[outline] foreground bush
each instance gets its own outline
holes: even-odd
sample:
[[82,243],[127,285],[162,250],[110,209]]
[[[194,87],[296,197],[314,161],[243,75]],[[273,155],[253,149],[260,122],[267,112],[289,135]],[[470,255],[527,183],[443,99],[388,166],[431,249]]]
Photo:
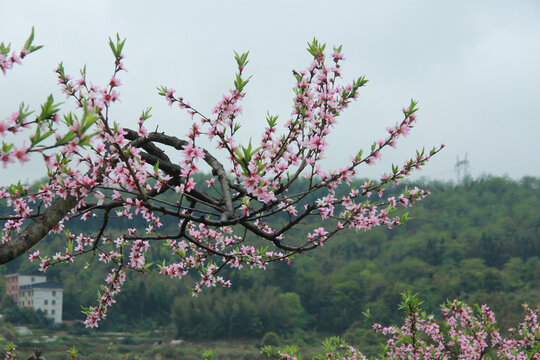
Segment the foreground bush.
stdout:
[[[405,312],[404,322],[402,326],[394,326],[384,327],[378,323],[373,325],[374,331],[390,337],[383,346],[383,350],[378,359],[462,359],[467,360],[490,359],[540,359],[540,327],[538,321],[540,305],[535,309],[524,304],[524,320],[509,330],[503,335],[497,327],[494,313],[485,305],[472,307],[457,300],[449,301],[442,307],[443,321],[437,322],[434,316],[423,313],[417,294],[408,293],[402,294],[403,300],[399,308]],[[324,341],[322,347],[323,351],[315,356],[316,360],[331,359],[353,360],[366,358],[359,350],[349,345],[342,339],[335,337]],[[261,351],[270,358],[289,360],[300,359],[298,348],[289,346],[282,350],[266,346]]]

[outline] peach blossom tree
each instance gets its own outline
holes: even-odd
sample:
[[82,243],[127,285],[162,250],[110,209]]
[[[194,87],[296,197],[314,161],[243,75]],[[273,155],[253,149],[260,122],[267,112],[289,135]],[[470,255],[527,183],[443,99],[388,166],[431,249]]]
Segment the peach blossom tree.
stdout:
[[[361,174],[361,167],[379,162],[386,148],[395,146],[416,124],[417,103],[413,101],[402,109],[399,121],[380,132],[384,135],[365,150],[357,149],[343,167],[325,169],[320,165],[327,149],[327,138],[337,124],[339,116],[359,94],[367,80],[362,76],[347,83],[342,83],[342,48],[337,46],[328,55],[325,44],[312,40],[307,49],[313,59],[306,69],[293,71],[295,84],[291,116],[281,125],[275,115],[267,115],[260,139],[252,143],[239,138],[241,106],[250,77],[245,75],[249,53],[235,54],[237,70],[232,87],[209,113],[198,109],[168,86],[159,87],[158,92],[174,110],[186,112],[191,123],[179,131],[184,137],[150,130],[150,109],[143,109],[131,128],[116,121],[109,111],[120,98],[121,75],[125,70],[123,50],[126,40],[117,36],[109,42],[113,57],[111,74],[106,84],[96,85],[88,79],[84,67],[76,77],[67,73],[61,62],[56,70],[60,89],[75,108],[70,112],[50,94],[38,111],[33,111],[23,104],[0,121],[1,148],[0,159],[5,170],[15,163],[25,164],[32,158],[42,159],[46,167],[46,180],[34,187],[19,183],[0,189],[0,197],[7,205],[7,212],[0,215],[3,222],[0,249],[0,263],[4,264],[25,254],[44,271],[52,265],[72,262],[75,257],[88,257],[90,267],[97,262],[107,264],[109,270],[96,304],[85,309],[87,327],[96,327],[106,314],[126,280],[126,273],[156,271],[170,278],[193,277],[192,291],[194,296],[206,287],[231,286],[231,282],[222,276],[222,269],[265,268],[274,262],[291,260],[295,255],[321,247],[339,232],[348,230],[365,231],[380,226],[395,227],[407,220],[407,214],[398,208],[407,208],[427,195],[429,191],[417,187],[389,196],[385,191],[422,166],[445,145],[419,151],[401,165],[389,165],[386,173],[357,187],[350,184],[354,176]],[[0,48],[0,69],[5,73],[41,46],[33,46],[34,31],[20,52],[2,44]],[[66,237],[66,245],[54,254],[43,254],[32,248],[49,234]],[[149,248],[166,244],[171,256],[154,267],[146,261]],[[100,224],[79,234],[68,230],[70,221],[89,219]],[[126,226],[121,235],[111,233],[110,221],[120,219]],[[210,179],[197,184],[197,178],[207,168],[211,173]],[[304,231],[301,242],[287,235],[293,230]],[[202,144],[205,137],[214,147],[206,149]],[[173,229],[162,226],[164,221],[176,223]]]

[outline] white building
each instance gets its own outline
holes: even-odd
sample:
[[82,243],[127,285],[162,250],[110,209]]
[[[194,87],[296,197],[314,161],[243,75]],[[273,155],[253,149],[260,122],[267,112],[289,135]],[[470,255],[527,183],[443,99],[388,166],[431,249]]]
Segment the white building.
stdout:
[[5,275],[6,285],[6,293],[12,297],[17,304],[18,302],[18,295],[20,286],[46,282],[46,276],[42,275],[22,275],[17,273]]
[[54,282],[47,282],[45,276],[35,276],[14,274],[6,275],[6,292],[13,297],[19,307],[30,307],[36,310],[42,310],[46,316],[54,320],[54,323],[62,323],[63,288],[62,284]]

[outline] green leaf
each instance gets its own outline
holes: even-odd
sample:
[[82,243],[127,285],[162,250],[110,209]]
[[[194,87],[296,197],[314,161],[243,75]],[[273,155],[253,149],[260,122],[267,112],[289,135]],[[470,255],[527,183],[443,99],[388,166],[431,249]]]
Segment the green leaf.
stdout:
[[243,68],[248,63],[247,59],[249,52],[249,51],[240,55],[235,51],[234,50],[235,58],[235,59],[239,68]]
[[369,80],[366,79],[365,76],[363,76],[353,81],[353,87],[355,88],[359,88],[365,85]]
[[414,101],[412,98],[410,104],[409,109],[407,115],[408,116],[409,116],[415,113],[418,109],[416,106],[417,106],[418,102]]
[[28,111],[29,107],[27,105],[26,107],[23,101],[19,107],[19,116],[17,119],[17,123],[20,123],[29,116],[35,112],[33,111]]
[[40,141],[44,140],[45,139],[51,135],[55,133],[55,132],[56,131],[52,130],[47,132],[41,136]]
[[10,52],[10,48],[12,46],[9,44],[6,46],[3,42],[1,43],[0,44],[0,54],[5,55],[6,55]]
[[76,346],[71,346],[73,347],[67,350],[66,351],[69,355],[73,357],[77,355],[78,354],[78,350],[74,347]]
[[69,132],[65,134],[63,138],[58,139],[57,144],[64,144],[69,142],[74,139],[76,135],[73,131],[69,131]]
[[81,135],[85,133],[99,118],[99,116],[97,113],[97,108],[91,111],[88,111],[88,104],[86,100],[83,104],[83,114],[79,128],[78,134]]
[[168,88],[162,85],[162,86],[157,87],[156,89],[158,90],[158,94],[162,96],[165,96],[167,94]]
[[31,33],[24,46],[25,49],[29,49],[34,39],[34,27],[32,27]]
[[275,116],[270,115],[270,114],[267,110],[267,115],[266,120],[270,128],[272,128],[276,126],[278,117],[277,115]]
[[263,170],[267,167],[268,163],[263,163],[259,165],[258,168],[258,174],[261,174],[262,170]]
[[67,115],[64,115],[64,124],[68,126],[68,127],[72,125],[73,125],[74,121],[78,119],[77,118],[75,114],[74,116],[70,111]]
[[116,39],[116,44],[110,37],[109,40],[109,45],[116,59],[120,59],[121,55],[126,39],[120,40],[120,36],[117,32]]
[[118,32],[117,34],[117,43],[118,55],[120,56],[122,52],[123,48],[125,44],[126,39],[124,38],[121,42],[120,39]]
[[341,45],[337,47],[334,46],[333,48],[336,53],[341,53],[342,49],[342,45]]
[[145,111],[144,109],[141,116],[142,121],[145,121],[151,117],[150,111],[152,110],[152,107],[148,107]]
[[358,161],[360,161],[362,157],[363,152],[364,151],[360,149],[356,156],[355,160]]
[[404,214],[400,216],[400,221],[401,223],[405,223],[405,222],[413,219],[413,218],[408,216],[408,213],[404,213]]
[[236,76],[236,78],[234,84],[237,91],[242,92],[242,91],[247,84],[251,78],[251,75],[248,79],[244,80],[242,78],[240,73],[239,72]]
[[115,56],[116,58],[117,51],[116,47],[113,41],[109,37],[109,45],[111,49],[111,50]]
[[214,354],[214,350],[205,350],[202,355],[203,359],[206,360],[211,360],[213,358]]
[[371,315],[369,307],[365,312],[362,312],[362,316],[363,315],[369,320],[371,319]]
[[245,158],[247,162],[250,162],[251,158],[251,153],[252,149],[251,138],[250,140],[247,148],[243,147],[242,146],[242,150],[244,154],[244,158]]
[[308,47],[307,49],[310,54],[315,57],[316,57],[322,53],[321,48],[324,50],[325,45],[321,46],[316,38],[314,38],[311,43],[308,43]]
[[63,66],[63,62],[60,62],[56,70],[59,75],[63,81],[64,79],[65,81],[65,70]]
[[97,132],[81,137],[79,141],[78,145],[82,147],[88,146],[90,145],[90,141],[92,137],[98,134],[98,132]]
[[73,244],[74,244],[73,240],[69,240],[67,243],[69,253],[72,254],[73,252]]
[[38,115],[38,120],[43,120],[51,118],[54,114],[58,112],[62,103],[54,104],[54,99],[52,95],[53,94],[49,95],[46,101],[41,107],[41,112],[39,116]]
[[32,29],[31,33],[24,46],[24,49],[29,51],[30,53],[38,50],[42,48],[43,47],[42,45],[36,46],[32,46],[32,43],[34,39],[34,27],[32,27]]

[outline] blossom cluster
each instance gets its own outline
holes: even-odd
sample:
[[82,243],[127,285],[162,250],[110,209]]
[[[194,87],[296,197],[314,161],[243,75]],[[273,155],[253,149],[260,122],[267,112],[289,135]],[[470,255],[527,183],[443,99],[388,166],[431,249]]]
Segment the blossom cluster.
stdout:
[[0,70],[5,76],[7,71],[13,68],[14,64],[22,65],[22,59],[26,57],[29,54],[40,49],[43,46],[36,46],[32,45],[34,38],[34,30],[32,27],[32,31],[25,44],[20,51],[11,51],[11,47],[10,44],[6,45],[2,42],[0,45]]
[[104,281],[110,286],[103,286],[104,293],[99,295],[99,301],[97,306],[87,308],[83,308],[83,312],[88,315],[84,323],[86,327],[98,327],[98,321],[106,317],[107,311],[109,306],[116,302],[114,298],[121,290],[121,286],[126,282],[126,274],[121,265],[120,267],[112,270]]
[[[0,125],[0,134],[28,132],[29,144],[2,143],[0,157],[5,167],[16,161],[24,163],[33,155],[41,156],[47,168],[47,180],[39,186],[12,185],[0,190],[0,199],[5,199],[11,213],[3,217],[2,246],[22,243],[27,252],[47,233],[66,236],[66,248],[51,257],[35,251],[28,255],[31,261],[39,261],[42,272],[55,264],[71,262],[75,257],[92,254],[92,260],[106,264],[111,269],[97,306],[86,308],[86,326],[94,327],[105,315],[124,282],[126,271],[142,273],[153,270],[145,260],[154,243],[165,242],[174,259],[156,266],[165,277],[194,279],[192,290],[194,297],[205,287],[231,286],[231,282],[219,274],[225,268],[240,269],[244,267],[265,269],[271,262],[288,261],[296,254],[319,247],[339,232],[348,229],[363,231],[379,226],[393,227],[407,220],[406,214],[397,215],[398,209],[409,207],[430,193],[420,188],[406,189],[397,195],[385,196],[386,187],[398,183],[413,171],[422,167],[442,147],[419,151],[401,166],[393,165],[390,171],[356,188],[350,184],[361,165],[371,165],[380,160],[385,149],[393,146],[415,126],[417,105],[414,100],[402,112],[402,119],[387,130],[385,137],[374,143],[366,154],[358,150],[345,166],[325,171],[320,165],[327,148],[327,138],[337,123],[337,118],[358,96],[358,90],[368,82],[363,76],[349,84],[341,85],[341,63],[344,59],[339,46],[327,59],[324,45],[315,40],[307,48],[314,59],[307,69],[293,72],[296,82],[291,118],[285,122],[282,135],[278,131],[278,117],[269,114],[258,145],[242,143],[237,134],[245,89],[250,79],[244,75],[248,53],[236,54],[237,72],[233,88],[227,92],[207,116],[176,95],[174,89],[162,86],[159,91],[168,104],[187,112],[192,122],[184,139],[147,129],[144,124],[151,117],[149,109],[142,111],[134,131],[111,120],[109,109],[119,100],[120,77],[125,68],[123,50],[125,42],[119,36],[109,42],[114,58],[113,72],[103,86],[89,82],[85,67],[77,77],[70,76],[61,63],[56,70],[61,91],[78,107],[76,111],[60,115],[60,106],[50,95],[41,108],[41,114],[34,116],[23,106]],[[304,244],[289,241],[287,233],[314,216],[321,221],[306,232]],[[97,222],[96,230],[74,235],[68,228],[72,219]],[[228,162],[222,162],[200,143],[201,135],[216,143],[217,153],[223,153]],[[197,184],[203,162],[212,169],[213,178],[204,186]],[[108,227],[114,220],[126,224],[123,234],[113,233]],[[288,220],[284,223],[270,220],[276,214],[284,214]],[[292,186],[302,178],[306,178],[300,191],[292,191]],[[166,222],[179,225],[174,230],[162,225]],[[145,226],[133,225],[141,219]],[[319,194],[314,202],[309,196]]]
[[[433,315],[428,315],[422,311],[418,295],[409,292],[402,294],[403,301],[400,307],[406,314],[403,325],[384,327],[377,323],[372,326],[375,331],[389,337],[377,359],[425,359],[442,360],[451,359],[474,360],[493,358],[513,360],[522,359],[540,359],[540,327],[538,321],[540,306],[534,309],[524,304],[524,320],[515,328],[508,329],[505,337],[496,326],[495,314],[486,305],[471,307],[457,300],[449,301],[441,308],[445,321],[437,322]],[[320,358],[350,360],[367,359],[362,353],[339,338],[332,338],[323,341],[323,352]],[[282,351],[266,346],[262,351],[267,356],[276,359],[298,360],[298,349],[290,347]]]
[[407,313],[404,325],[399,328],[395,326],[383,327],[378,324],[374,324],[374,330],[391,337],[387,342],[384,357],[389,359],[404,358],[449,359],[457,358],[471,360],[477,360],[496,355],[499,359],[539,359],[538,345],[540,344],[540,334],[537,316],[540,311],[540,307],[533,309],[524,304],[525,319],[518,325],[517,331],[509,328],[507,337],[504,337],[496,326],[495,315],[487,305],[475,306],[475,309],[464,303],[457,300],[449,301],[441,310],[444,317],[444,327],[439,326],[432,315],[429,316],[422,312],[416,295],[404,294],[404,301],[401,306]]

